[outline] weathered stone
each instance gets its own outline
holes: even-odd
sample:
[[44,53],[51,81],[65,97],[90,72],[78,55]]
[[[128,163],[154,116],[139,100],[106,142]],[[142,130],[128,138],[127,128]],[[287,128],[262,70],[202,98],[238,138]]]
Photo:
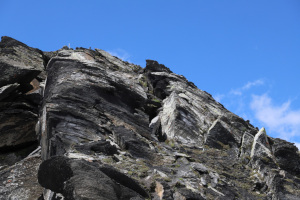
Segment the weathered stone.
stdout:
[[184,143],[190,143],[201,144],[203,141],[203,137],[201,128],[201,124],[196,123],[200,121],[197,115],[194,110],[190,108],[188,102],[180,97],[174,92],[168,97],[164,100],[163,105],[163,109],[159,114],[161,119],[162,133],[165,134],[168,138],[172,139],[179,140]]
[[193,168],[194,169],[200,173],[208,173],[208,171],[207,166],[206,168],[203,164],[199,163],[193,163],[191,164]]
[[158,140],[163,141],[165,141],[167,139],[166,136],[162,134],[161,125],[161,121],[159,116],[157,116],[153,118],[150,123],[149,126],[151,130],[152,135],[154,138],[158,138]]
[[0,102],[0,148],[10,148],[21,145],[25,146],[29,144],[37,141],[37,137],[35,131],[35,126],[38,119],[37,112],[37,107],[31,105],[25,101],[26,102]]
[[113,180],[122,185],[133,190],[134,191],[140,194],[140,195],[144,197],[148,197],[149,196],[147,192],[137,183],[132,179],[127,176],[116,170],[110,166],[107,167],[103,166],[105,167],[100,167],[100,170]]
[[[210,94],[199,89],[184,77],[173,73],[170,69],[152,60],[147,60],[145,69],[122,60],[100,49],[93,50],[80,47],[75,50],[65,47],[54,52],[42,52],[10,38],[3,38],[0,44],[0,60],[7,69],[18,69],[17,79],[13,81],[11,76],[0,77],[0,104],[0,125],[1,151],[0,172],[8,173],[11,165],[26,162],[27,158],[21,161],[32,149],[36,145],[37,135],[41,146],[41,154],[43,161],[39,168],[38,179],[44,190],[37,186],[29,187],[35,196],[24,195],[24,199],[43,199],[47,200],[66,199],[114,199],[129,200],[152,199],[156,200],[189,199],[250,199],[296,199],[300,195],[299,166],[299,155],[295,146],[285,141],[268,137],[264,131],[260,131],[248,122],[225,109],[223,105],[215,101]],[[5,199],[9,199],[9,192],[22,200],[19,194],[27,189],[20,187],[2,190]],[[36,71],[43,71],[43,65],[47,63],[47,74],[37,75]],[[28,168],[22,168],[25,174],[37,172]]]
[[112,155],[117,153],[117,148],[109,143],[108,141],[99,141],[97,142],[91,146],[91,150],[97,153],[103,152],[104,154],[108,155]]
[[37,148],[38,144],[38,142],[32,142],[31,144],[27,144],[18,148],[15,148],[14,146],[6,148],[2,148],[0,154],[0,169],[3,168],[7,168],[5,167],[11,166],[25,158],[33,151]]
[[[0,70],[2,74],[0,78],[0,87],[6,85],[15,83],[19,83],[24,92],[29,87],[29,83],[42,72],[44,71],[44,64],[43,54],[40,50],[29,47],[26,45],[9,37],[5,36],[1,38],[0,47]],[[45,75],[42,76],[45,77]]]
[[[100,62],[104,62],[108,67],[114,70],[129,72],[137,72],[141,70],[142,69],[140,66],[129,63],[122,60],[114,56],[113,56],[107,52],[103,50],[99,49],[95,49],[97,53],[101,54],[99,56],[102,58]],[[98,56],[98,54],[95,55]],[[89,53],[91,53],[90,51]]]
[[163,65],[164,64],[160,64],[156,61],[152,60],[146,60],[146,66],[145,70],[146,74],[148,72],[163,72],[172,73],[172,71],[168,68]]
[[272,151],[276,161],[276,163],[278,163],[280,167],[281,168],[296,176],[300,177],[300,157],[299,153],[296,152],[299,151],[295,145],[286,141],[279,139],[273,139],[272,142],[273,142],[272,147]]
[[123,127],[118,127],[114,128],[114,137],[116,141],[116,142],[123,150],[127,150],[131,155],[138,158],[151,159],[152,155],[150,148],[147,143],[144,142],[140,140],[135,136],[133,132]]
[[37,173],[39,165],[42,161],[39,155],[33,155],[22,160],[5,169],[0,169],[0,200],[14,199],[23,200],[38,199],[43,192],[43,188],[39,184],[37,178]]
[[101,168],[96,164],[81,160],[73,160],[65,157],[57,156],[43,162],[40,166],[38,176],[39,183],[46,188],[57,193],[61,193],[66,199],[97,199],[101,200],[116,199],[129,199],[133,197],[138,197],[140,193],[147,196],[147,193],[136,183],[133,180],[111,168],[101,167]]
[[10,96],[12,92],[16,90],[20,84],[16,83],[12,84],[11,84],[1,87],[0,90],[0,101],[4,100],[6,97]]
[[23,158],[29,153],[30,149],[37,147],[37,136],[34,130],[35,125],[38,119],[38,103],[35,99],[32,103],[28,95],[26,95],[33,87],[30,82],[40,74],[39,79],[45,78],[44,67],[45,62],[43,54],[40,50],[32,48],[20,42],[9,37],[5,36],[1,38],[0,47],[0,69],[1,73],[0,80],[0,140],[1,156],[5,156],[6,158],[1,160],[0,164],[13,164]]
[[255,135],[252,146],[251,153],[251,157],[253,157],[256,153],[256,155],[265,154],[263,155],[273,156],[271,155],[270,146],[267,137],[266,132],[264,128],[261,128],[257,134]]
[[174,200],[183,200],[192,199],[202,200],[206,199],[201,196],[201,195],[186,189],[181,189],[177,192],[175,192],[173,198],[174,196]]
[[245,132],[243,135],[242,140],[241,138],[240,151],[240,158],[246,162],[244,163],[248,163],[250,160],[251,153],[254,137],[253,135],[248,133],[249,132]]
[[[63,153],[69,151],[71,145],[75,143],[84,143],[86,140],[90,142],[100,140],[108,134],[112,134],[112,128],[105,124],[112,120],[116,126],[134,127],[134,132],[138,132],[144,136],[150,137],[150,133],[143,131],[148,129],[148,121],[143,121],[144,119],[139,116],[137,109],[142,107],[147,97],[141,86],[137,83],[137,79],[130,74],[126,77],[118,72],[111,71],[103,65],[87,60],[86,62],[82,52],[72,52],[69,57],[61,58],[52,58],[47,68],[48,72],[47,84],[45,89],[44,106],[47,110],[45,114],[47,119],[46,124],[53,123],[57,124],[55,130],[51,130],[52,125],[47,125],[48,129],[43,130],[46,137],[42,138],[42,147],[48,148],[47,145],[52,145],[53,151],[56,149]],[[54,144],[48,144],[48,140],[55,137],[61,138]],[[77,82],[76,87],[74,87],[73,81]],[[58,133],[52,135],[52,131]],[[47,158],[52,155],[45,155]],[[97,118],[101,112],[101,117]],[[70,101],[75,103],[69,104]],[[63,132],[65,134],[57,134]]]
[[207,134],[205,138],[205,144],[211,147],[219,149],[226,148],[226,144],[227,146],[227,148],[237,147],[237,142],[234,138],[232,134],[225,128],[224,127],[219,120],[216,120],[213,124],[209,129]]

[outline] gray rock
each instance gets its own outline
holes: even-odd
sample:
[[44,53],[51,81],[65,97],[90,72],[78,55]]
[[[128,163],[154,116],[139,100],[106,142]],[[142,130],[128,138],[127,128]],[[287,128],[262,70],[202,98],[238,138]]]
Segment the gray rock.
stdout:
[[208,173],[208,168],[202,164],[200,163],[191,163],[191,164],[193,168],[194,169],[199,172],[202,173]]
[[[0,47],[0,69],[1,73],[0,80],[0,139],[0,145],[1,151],[9,155],[19,154],[20,149],[17,149],[15,153],[13,148],[22,148],[26,149],[32,145],[37,143],[37,137],[34,128],[38,118],[38,106],[41,99],[41,95],[39,95],[40,99],[39,101],[35,95],[33,102],[30,94],[33,88],[38,89],[39,87],[34,85],[34,79],[38,82],[35,78],[41,79],[45,78],[44,67],[45,62],[43,52],[37,49],[32,48],[20,42],[9,37],[5,36],[1,38]],[[24,154],[20,157],[24,158]],[[19,158],[20,156],[15,157]]]
[[272,142],[273,142],[272,147],[272,151],[276,161],[276,163],[278,163],[280,167],[281,168],[289,172],[290,173],[295,175],[298,176],[300,175],[300,156],[298,152],[299,151],[295,145],[286,141],[279,139],[273,139]]
[[125,175],[111,168],[104,167],[100,168],[97,164],[90,163],[82,160],[73,160],[63,157],[57,156],[45,161],[39,166],[38,179],[40,184],[44,187],[56,193],[60,193],[67,199],[117,199],[129,199],[133,197],[139,197],[139,193],[145,197],[148,195],[137,183]]
[[159,64],[157,61],[153,60],[146,60],[146,65],[145,70],[146,74],[148,72],[163,72],[172,73],[172,71],[168,68],[162,64]]
[[38,199],[43,192],[43,188],[38,184],[37,176],[37,170],[39,166],[42,161],[39,155],[36,155],[29,157],[22,160],[5,169],[0,169],[0,200],[15,199]]
[[38,117],[37,112],[37,107],[31,105],[25,101],[23,102],[0,102],[0,148],[11,148],[15,146],[22,145],[29,145],[32,143],[37,141],[37,137],[35,131],[35,127]]
[[[9,199],[10,194],[19,199],[44,199],[48,200],[65,199],[191,199],[295,199],[300,195],[299,167],[300,163],[299,155],[295,146],[283,140],[270,138],[263,129],[259,131],[247,121],[230,112],[221,104],[215,101],[210,94],[199,89],[184,77],[176,74],[162,64],[148,59],[145,68],[126,62],[100,49],[93,50],[82,48],[70,49],[66,47],[54,52],[42,52],[10,38],[4,37],[0,44],[0,67],[5,68],[5,76],[0,78],[0,146],[1,150],[0,171],[3,183],[0,189],[3,199]],[[35,184],[26,187],[4,187],[17,165],[20,173],[36,175],[38,169],[38,179],[43,188]],[[32,152],[38,139],[41,145],[41,156],[43,161],[41,165],[37,161],[26,166],[27,158],[19,161]],[[47,77],[43,69],[46,63]],[[16,71],[16,79],[11,79]],[[32,183],[36,183],[36,179],[32,179]],[[22,192],[27,195],[20,196]]]
[[255,135],[252,146],[251,153],[251,157],[255,156],[253,155],[265,154],[271,157],[272,155],[271,156],[270,146],[267,137],[266,133],[265,128],[261,128],[257,134]]
[[11,95],[11,93],[17,89],[20,84],[16,83],[12,84],[11,84],[1,87],[0,90],[0,101],[1,101],[7,97]]
[[201,124],[197,123],[201,120],[193,109],[191,109],[188,102],[180,97],[175,91],[170,96],[165,99],[163,103],[163,109],[160,113],[162,132],[164,134],[171,139],[179,140],[184,143],[201,144],[203,141],[202,129]]
[[225,128],[224,127],[220,121],[221,120],[216,120],[213,124],[209,129],[207,134],[205,138],[205,144],[211,147],[220,149],[224,148],[228,148],[237,147],[237,142],[233,136],[233,134],[231,133]]
[[[29,87],[29,83],[42,72],[44,71],[44,62],[43,53],[37,49],[31,48],[24,44],[9,37],[3,36],[0,43],[0,70],[2,74],[0,78],[0,87],[11,84],[18,83],[22,86],[23,92]],[[41,76],[45,78],[45,74]]]

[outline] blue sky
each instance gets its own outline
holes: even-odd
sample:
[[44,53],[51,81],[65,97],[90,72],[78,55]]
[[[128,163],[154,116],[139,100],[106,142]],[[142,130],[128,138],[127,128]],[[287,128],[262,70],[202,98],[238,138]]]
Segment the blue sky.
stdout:
[[32,1],[0,0],[0,36],[7,35],[15,38],[29,45],[45,51],[56,50],[69,43],[73,47],[99,48],[108,51],[117,56],[133,63],[145,66],[145,59],[153,59],[168,66],[174,72],[185,76],[201,89],[210,93],[227,108],[245,119],[249,119],[254,126],[260,127],[264,126],[270,136],[283,138],[296,143],[300,146],[300,46],[300,0],[234,0],[216,0],[212,1],[196,0],[183,1],[173,0],[126,0],[112,0],[108,1],[96,0]]

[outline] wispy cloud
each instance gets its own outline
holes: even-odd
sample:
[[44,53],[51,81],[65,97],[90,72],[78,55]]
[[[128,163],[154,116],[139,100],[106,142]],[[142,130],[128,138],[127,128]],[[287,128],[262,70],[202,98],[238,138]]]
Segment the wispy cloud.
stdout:
[[226,96],[223,94],[217,94],[213,96],[216,101],[221,102],[221,100]]
[[264,81],[260,79],[258,80],[257,80],[250,82],[247,83],[243,86],[241,88],[233,89],[230,91],[230,94],[237,95],[239,96],[243,94],[243,92],[250,89],[251,88],[255,86],[264,85]]
[[[272,86],[268,82],[266,83],[263,79],[259,79],[254,81],[250,81],[241,87],[231,90],[227,93],[214,95],[214,97],[217,101],[222,103],[228,109],[242,117],[249,120],[256,126],[263,126],[266,128],[268,135],[274,137],[278,137],[289,141],[294,143],[300,150],[300,110],[292,109],[291,105],[293,101],[291,100],[286,100],[286,102],[280,104],[276,104],[276,100],[274,100],[268,95]],[[262,90],[266,92],[261,95],[254,95],[262,92]]]
[[[219,94],[213,95],[216,101],[220,102],[224,99],[227,99],[232,98],[232,95],[241,96],[242,96],[243,93],[255,86],[260,86],[265,84],[265,82],[261,79],[259,79],[251,82],[247,82],[246,84],[239,88],[235,89],[231,89],[229,93],[225,94]],[[236,97],[234,97],[234,98],[236,102]]]
[[295,146],[299,149],[297,150],[300,150],[300,143],[296,142],[294,142]]
[[130,62],[129,58],[132,56],[126,51],[120,48],[112,50],[110,50],[106,51],[112,55],[117,57],[125,61],[126,61]]
[[264,81],[260,79],[258,80],[256,80],[252,82],[248,82],[247,84],[242,87],[242,90],[245,90],[249,89],[254,86],[263,85],[264,83]]
[[[269,130],[274,134],[275,132],[278,137],[291,141],[293,141],[293,138],[300,136],[300,110],[292,110],[290,104],[291,106],[291,101],[288,101],[280,105],[274,105],[271,98],[266,94],[261,95],[252,95],[252,100],[250,106],[257,120],[266,125]],[[298,142],[298,146],[300,146],[299,144]]]

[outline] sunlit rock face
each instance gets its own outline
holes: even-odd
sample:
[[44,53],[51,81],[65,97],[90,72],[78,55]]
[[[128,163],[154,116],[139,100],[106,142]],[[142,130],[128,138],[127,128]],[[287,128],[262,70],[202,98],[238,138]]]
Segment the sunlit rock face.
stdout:
[[0,199],[106,199],[171,199],[181,200],[191,199],[298,199],[300,192],[300,159],[297,148],[292,144],[282,140],[269,137],[266,130],[256,128],[243,119],[227,110],[223,105],[215,101],[210,94],[199,89],[185,78],[172,72],[169,68],[152,60],[147,60],[145,68],[121,60],[100,49],[93,50],[82,48],[70,49],[66,47],[53,52],[44,52],[30,47],[9,37],[3,37],[0,46],[0,67],[6,75],[0,78],[0,104],[1,108],[0,119],[1,154],[3,158],[1,163]]

